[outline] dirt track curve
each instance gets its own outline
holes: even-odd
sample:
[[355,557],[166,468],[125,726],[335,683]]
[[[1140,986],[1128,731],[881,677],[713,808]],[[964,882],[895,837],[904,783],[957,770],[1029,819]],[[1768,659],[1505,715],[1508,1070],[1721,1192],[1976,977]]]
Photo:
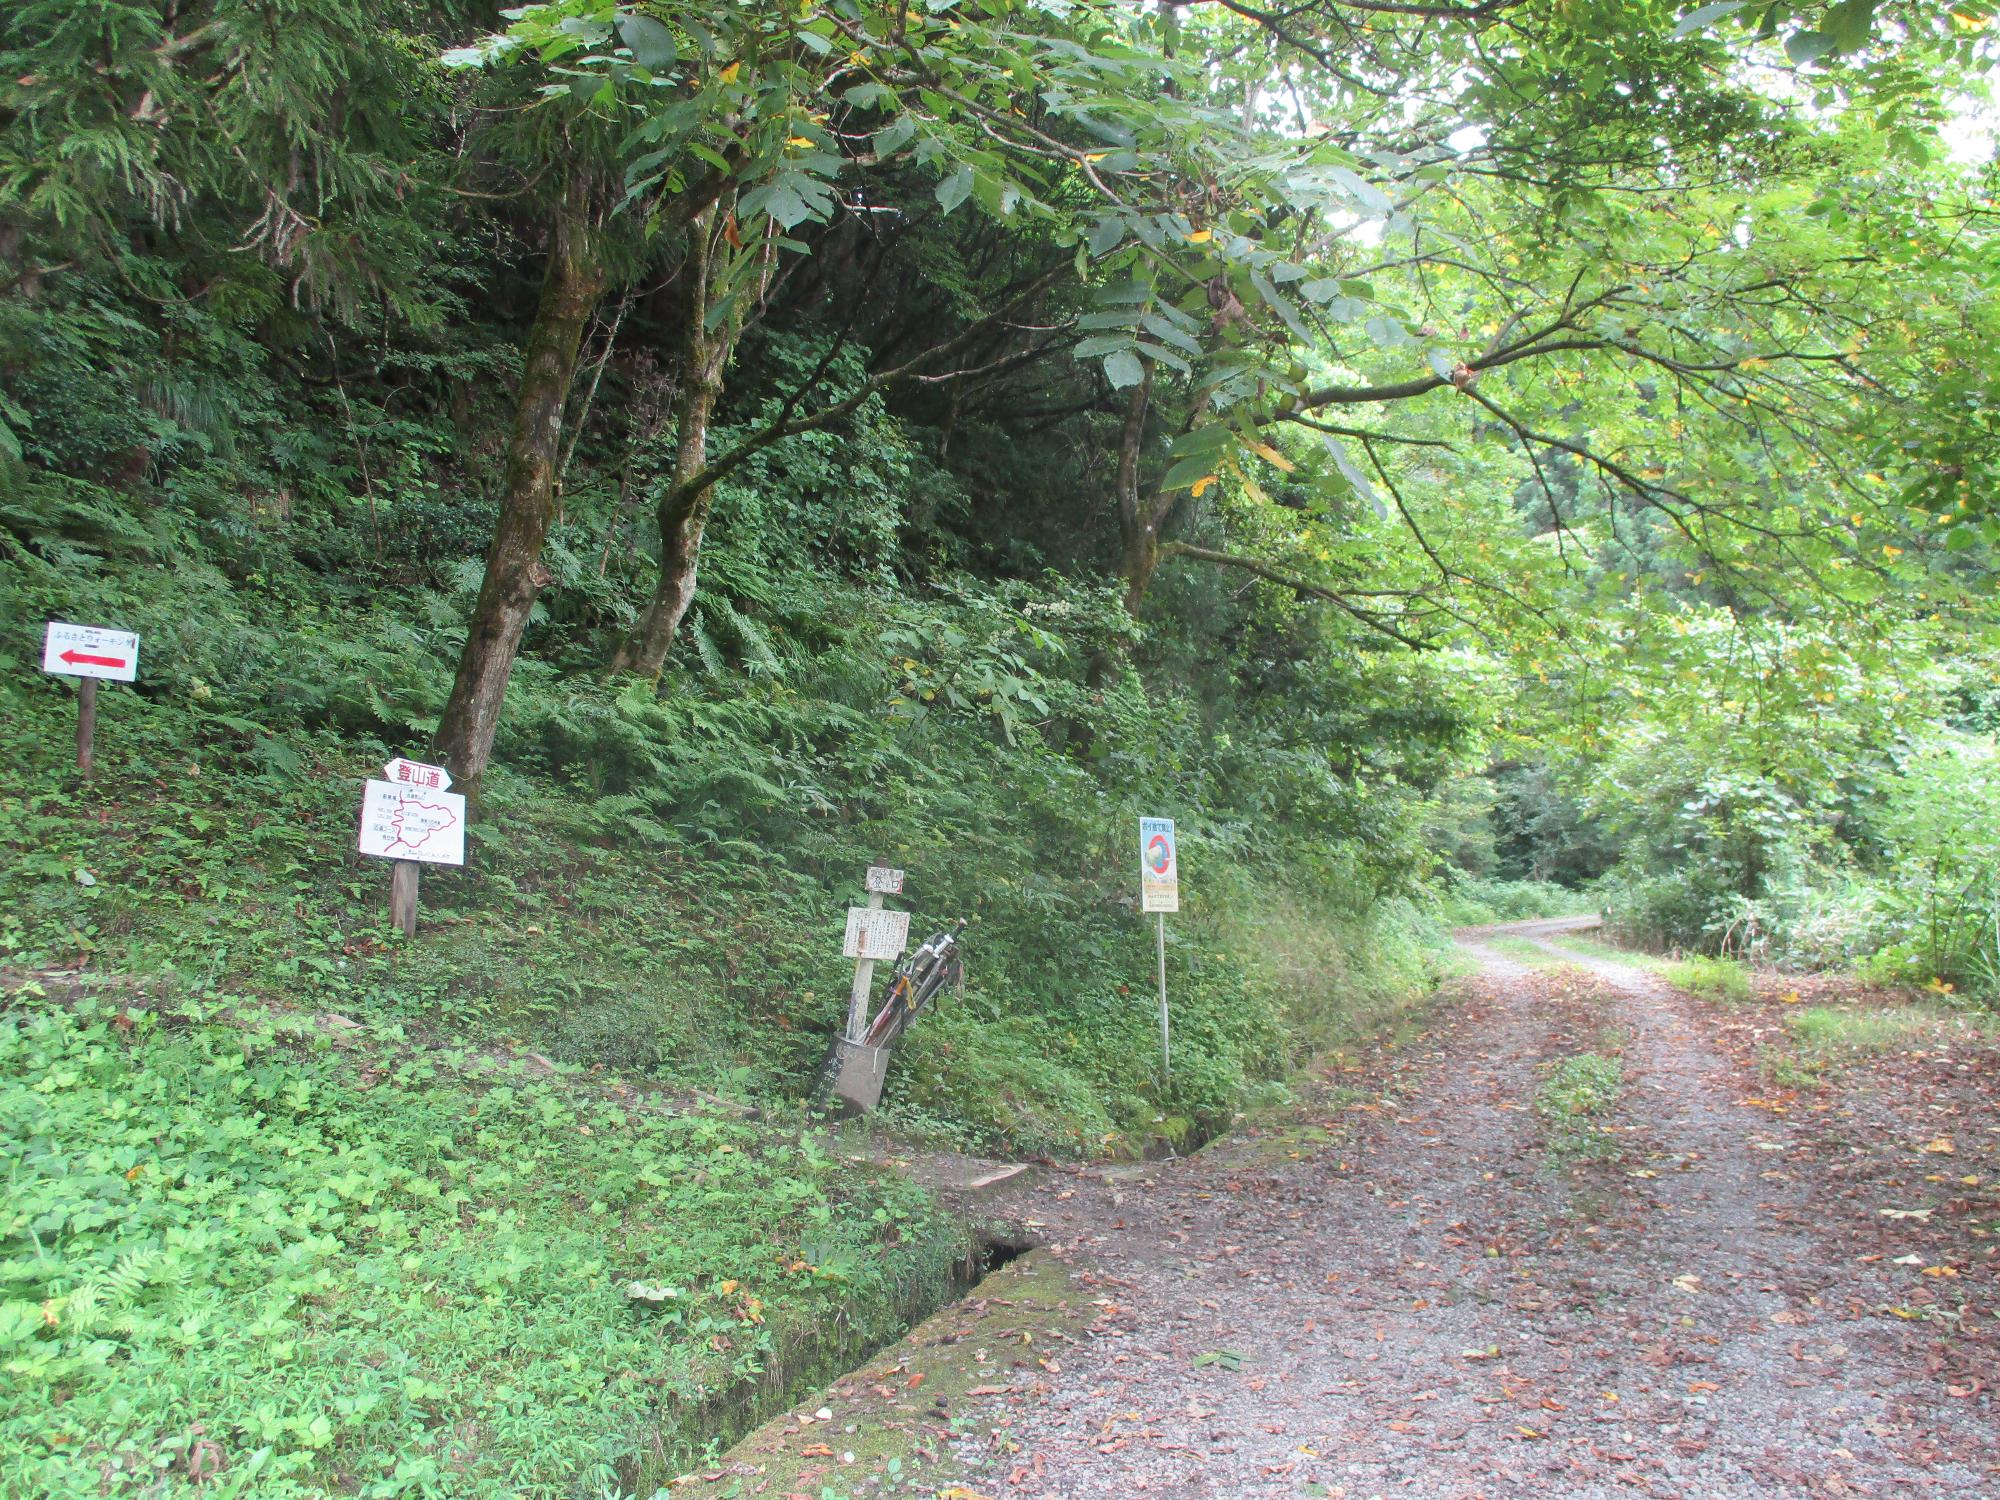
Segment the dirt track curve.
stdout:
[[[1224,1147],[1127,1182],[1054,1176],[1010,1204],[1105,1303],[1097,1326],[1038,1376],[1030,1394],[957,1439],[972,1494],[1013,1497],[1591,1497],[2000,1496],[2000,1435],[1990,1400],[1949,1402],[1909,1345],[1884,1332],[1878,1272],[1820,1239],[1807,1211],[1809,1152],[1788,1121],[1743,1102],[1754,1087],[1716,1046],[1707,1012],[1635,966],[1577,953],[1568,972],[1523,967],[1482,935],[1464,940],[1481,967],[1465,999],[1416,1044],[1389,1097],[1346,1102],[1338,1118],[1359,1128],[1251,1153]],[[1569,1054],[1611,1049],[1622,1054],[1626,1086],[1609,1118],[1618,1159],[1573,1170],[1553,1162],[1533,1101],[1548,1068]],[[1552,947],[1562,924],[1520,924],[1500,931]]]

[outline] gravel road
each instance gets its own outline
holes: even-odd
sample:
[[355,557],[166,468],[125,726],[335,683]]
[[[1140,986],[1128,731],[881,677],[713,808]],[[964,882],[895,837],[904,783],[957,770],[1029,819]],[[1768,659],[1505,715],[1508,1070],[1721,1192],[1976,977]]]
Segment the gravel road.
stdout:
[[[1230,1145],[1131,1179],[1054,1176],[1011,1204],[1106,1303],[1093,1336],[1062,1352],[1033,1390],[958,1439],[977,1494],[1013,1497],[1619,1497],[2000,1496],[2000,1438],[1990,1401],[1949,1401],[1909,1344],[1884,1331],[1881,1273],[1822,1237],[1806,1211],[1810,1150],[1790,1121],[1744,1100],[1755,1088],[1715,1044],[1708,1014],[1639,968],[1583,954],[1568,971],[1524,967],[1486,944],[1492,933],[1466,937],[1481,970],[1465,1001],[1413,1047],[1389,1096],[1346,1097],[1329,1083],[1330,1134]],[[1620,1055],[1625,1083],[1606,1121],[1615,1158],[1572,1166],[1553,1160],[1536,1090],[1561,1058],[1589,1050]],[[1503,931],[1549,945],[1561,931],[1527,924]]]

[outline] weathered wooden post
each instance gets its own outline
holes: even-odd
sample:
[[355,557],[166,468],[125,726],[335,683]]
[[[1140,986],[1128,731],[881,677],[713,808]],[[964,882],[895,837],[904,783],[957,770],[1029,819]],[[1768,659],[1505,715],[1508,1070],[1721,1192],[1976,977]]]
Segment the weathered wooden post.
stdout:
[[76,765],[82,776],[88,777],[93,769],[94,757],[94,739],[97,705],[97,678],[83,678],[77,684],[78,710],[76,733]]
[[886,1074],[887,1048],[869,1046],[864,1042],[875,961],[897,958],[907,947],[909,912],[883,910],[883,896],[903,891],[903,870],[871,865],[866,875],[867,905],[848,909],[843,954],[857,959],[844,1032],[835,1042],[830,1063],[831,1092],[849,1109],[871,1111],[878,1102]]
[[[861,946],[857,954],[844,1035],[849,1042],[861,1042],[867,1020],[866,1007],[871,990],[875,958],[868,949],[865,927]],[[871,866],[867,874],[867,890],[865,910],[878,911],[883,907],[886,882],[877,882],[879,867]]]
[[419,863],[409,860],[396,860],[392,868],[391,893],[391,921],[407,936],[415,936],[421,867]]

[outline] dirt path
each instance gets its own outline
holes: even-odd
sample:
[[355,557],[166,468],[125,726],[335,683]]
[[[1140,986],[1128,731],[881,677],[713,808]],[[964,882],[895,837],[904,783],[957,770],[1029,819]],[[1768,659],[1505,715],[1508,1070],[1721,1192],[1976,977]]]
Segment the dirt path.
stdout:
[[[1127,1182],[1047,1181],[1013,1206],[1100,1297],[1096,1328],[958,1431],[970,1492],[999,1496],[1755,1496],[2000,1496],[2000,1435],[1990,1406],[1943,1401],[1937,1380],[1882,1331],[1874,1272],[1816,1241],[1789,1123],[1742,1101],[1748,1087],[1709,1039],[1700,1009],[1636,967],[1578,954],[1574,971],[1531,970],[1470,937],[1481,971],[1466,1002],[1426,1039],[1388,1102],[1347,1106],[1359,1129],[1312,1149],[1223,1148]],[[1532,1101],[1550,1066],[1569,1054],[1619,1050],[1626,1082],[1610,1122],[1619,1159],[1574,1170],[1553,1163]],[[1523,923],[1505,933],[1538,940],[1548,928]]]

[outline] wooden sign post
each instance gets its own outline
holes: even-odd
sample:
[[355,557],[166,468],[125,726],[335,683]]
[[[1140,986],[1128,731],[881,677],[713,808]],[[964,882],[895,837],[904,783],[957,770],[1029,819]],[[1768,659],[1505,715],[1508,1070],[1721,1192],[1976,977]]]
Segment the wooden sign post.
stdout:
[[427,863],[463,865],[465,857],[465,797],[447,791],[452,781],[445,768],[398,758],[384,765],[383,780],[369,780],[365,785],[358,844],[361,854],[393,860],[390,903],[392,923],[408,936],[415,936],[421,865]]
[[867,905],[848,908],[842,953],[857,960],[844,1031],[834,1042],[824,1072],[824,1091],[845,1110],[866,1113],[876,1108],[882,1091],[888,1056],[887,1046],[872,1046],[864,1041],[869,1023],[868,1009],[875,963],[880,959],[895,959],[907,948],[910,912],[884,909],[883,896],[903,891],[904,871],[875,865],[866,872]]
[[78,713],[76,737],[76,762],[79,773],[87,778],[93,770],[98,681],[102,679],[130,682],[136,679],[139,639],[137,634],[108,628],[51,621],[46,626],[43,671],[78,678]]
[[902,892],[904,874],[902,870],[872,865],[866,873],[867,906],[849,909],[844,953],[857,959],[844,1035],[849,1042],[860,1043],[865,1032],[874,965],[878,957],[897,958],[907,945],[908,913],[883,911],[883,895]]

